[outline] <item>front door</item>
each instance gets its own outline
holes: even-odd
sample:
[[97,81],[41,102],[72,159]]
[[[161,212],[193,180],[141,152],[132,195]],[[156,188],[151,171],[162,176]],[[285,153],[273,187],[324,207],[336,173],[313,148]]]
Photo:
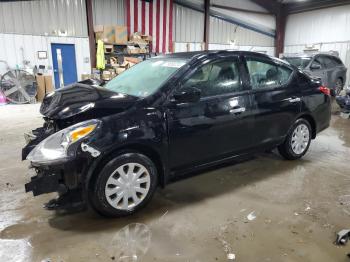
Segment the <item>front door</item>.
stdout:
[[75,48],[74,44],[51,44],[52,57],[53,63],[53,67],[55,83],[55,89],[77,82],[77,72],[76,63]]
[[282,141],[287,134],[289,129],[295,120],[301,109],[301,93],[297,81],[291,68],[283,64],[278,63],[267,57],[261,57],[247,56],[246,61],[247,69],[249,73],[252,92],[253,111],[255,116],[255,129],[254,138],[257,146],[275,145],[277,143]]
[[179,89],[183,88],[194,87],[200,90],[201,94],[201,98],[198,102],[190,103],[176,103],[176,101],[170,104],[167,111],[167,115],[169,132],[169,157],[170,165],[172,170],[179,170],[188,168],[203,163],[210,162],[242,151],[252,146],[252,142],[251,135],[253,123],[249,90],[244,90],[241,77],[241,70],[237,57],[231,57],[233,58],[216,60],[208,63],[192,71],[180,84]]

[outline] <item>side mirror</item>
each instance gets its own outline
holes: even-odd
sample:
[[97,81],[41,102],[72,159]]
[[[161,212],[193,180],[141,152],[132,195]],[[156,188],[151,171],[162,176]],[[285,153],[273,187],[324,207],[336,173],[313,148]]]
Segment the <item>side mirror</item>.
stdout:
[[198,102],[200,98],[201,92],[200,90],[194,87],[185,87],[187,88],[182,88],[182,89],[174,93],[173,97],[176,102],[185,103],[189,103]]
[[310,67],[311,70],[317,70],[321,69],[321,65],[319,64],[313,63]]

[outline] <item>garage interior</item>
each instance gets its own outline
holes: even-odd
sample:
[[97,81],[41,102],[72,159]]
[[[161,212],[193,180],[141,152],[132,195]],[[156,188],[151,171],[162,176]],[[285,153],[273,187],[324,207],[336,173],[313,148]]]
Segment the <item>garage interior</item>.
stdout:
[[[102,217],[90,210],[82,212],[57,212],[44,210],[41,205],[54,197],[55,192],[35,197],[24,192],[24,184],[28,182],[28,161],[21,161],[21,149],[26,144],[22,134],[44,124],[39,109],[44,95],[69,84],[91,78],[98,78],[108,81],[145,59],[166,53],[211,50],[230,50],[253,51],[281,58],[286,54],[319,53],[335,54],[346,68],[350,69],[350,1],[343,0],[103,0],[29,0],[27,1],[0,1],[0,68],[1,84],[15,76],[10,71],[24,71],[28,80],[37,83],[24,95],[17,90],[6,98],[6,91],[0,93],[0,261],[225,261],[350,261],[350,245],[334,245],[338,231],[350,228],[350,173],[348,165],[350,154],[350,125],[349,114],[343,114],[333,97],[330,127],[318,135],[303,158],[295,161],[284,160],[274,150],[204,171],[191,177],[157,189],[152,201],[144,209],[130,216],[112,219]],[[349,85],[350,74],[348,69],[341,96]],[[102,42],[103,58],[99,57],[98,40]]]

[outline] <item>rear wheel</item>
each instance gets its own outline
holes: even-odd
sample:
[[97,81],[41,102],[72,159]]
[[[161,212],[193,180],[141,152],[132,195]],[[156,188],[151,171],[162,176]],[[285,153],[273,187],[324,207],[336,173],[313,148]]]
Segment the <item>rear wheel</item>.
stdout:
[[309,147],[311,142],[311,138],[312,130],[310,125],[308,121],[302,118],[296,121],[292,127],[283,144],[278,147],[279,153],[285,158],[289,160],[293,160],[298,159],[305,155]]
[[120,155],[108,162],[106,166],[100,172],[95,182],[92,192],[89,192],[89,198],[94,209],[102,215],[114,217],[131,214],[146,205],[151,198],[157,186],[157,169],[151,160],[147,157],[141,154],[135,153],[129,153]]
[[334,92],[335,90],[335,95],[339,95],[341,92],[343,88],[343,80],[340,78],[338,78],[335,85],[335,89]]

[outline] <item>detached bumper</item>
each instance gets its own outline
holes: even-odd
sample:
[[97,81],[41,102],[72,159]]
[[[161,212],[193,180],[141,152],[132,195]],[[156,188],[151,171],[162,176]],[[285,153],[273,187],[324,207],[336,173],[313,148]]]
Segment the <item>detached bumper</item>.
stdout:
[[60,163],[48,165],[34,165],[32,162],[31,171],[31,177],[29,182],[25,184],[25,192],[32,192],[34,196],[36,196],[47,193],[56,192],[60,195],[82,188],[83,183],[82,179],[82,175],[86,172],[85,170],[88,166],[89,162],[87,158],[73,158]]
[[55,174],[49,174],[39,173],[39,174],[33,177],[31,177],[31,181],[29,183],[25,184],[25,189],[26,193],[32,191],[34,196],[35,196],[47,193],[56,192],[61,191],[59,190],[64,190],[65,186],[59,182],[62,181],[61,175]]

